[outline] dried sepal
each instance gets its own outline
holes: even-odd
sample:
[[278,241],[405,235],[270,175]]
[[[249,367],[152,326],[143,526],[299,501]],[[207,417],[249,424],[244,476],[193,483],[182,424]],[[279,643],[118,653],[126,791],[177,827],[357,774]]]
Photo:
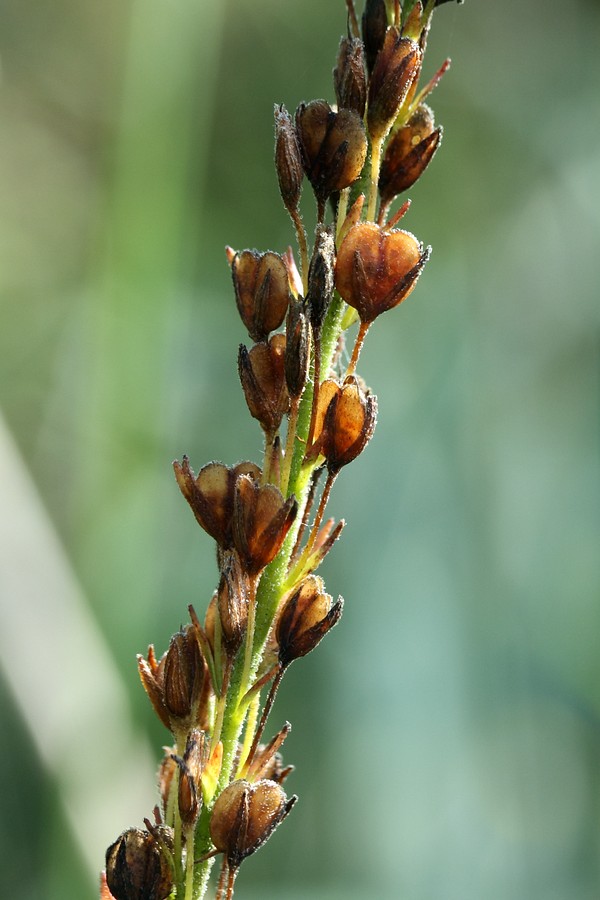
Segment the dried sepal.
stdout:
[[398,28],[391,26],[386,31],[384,43],[377,57],[370,80],[368,101],[367,124],[370,137],[375,142],[381,141],[390,129],[420,72],[422,53],[417,43],[409,38],[403,36]]
[[152,834],[137,828],[130,828],[122,833],[119,837],[106,851],[106,883],[115,900],[166,900],[173,888],[173,879],[169,860]]
[[175,747],[163,747],[164,755],[158,770],[158,789],[162,807],[163,816],[166,818],[170,794],[173,783],[173,778],[177,768],[177,764],[173,757],[175,751]]
[[405,125],[393,134],[386,147],[379,178],[379,187],[382,203],[386,204],[392,201],[394,197],[410,188],[424,172],[441,142],[442,132],[441,127],[435,128],[433,113],[426,104],[420,104]]
[[281,785],[294,766],[289,766],[284,769],[281,756],[278,752],[291,730],[291,724],[287,721],[280,730],[267,745],[260,744],[253,755],[252,759],[248,759],[241,773],[243,778],[250,782],[254,782],[263,779],[272,780]]
[[217,543],[222,550],[230,549],[233,544],[232,530],[233,504],[236,479],[243,473],[254,480],[260,480],[261,469],[252,462],[242,462],[230,468],[219,462],[211,462],[204,466],[196,477],[190,466],[188,457],[184,456],[180,464],[177,460],[173,464],[176,478],[181,491],[188,502],[199,524]]
[[202,786],[201,777],[207,758],[207,745],[204,732],[194,729],[188,736],[185,752],[183,758],[173,754],[172,759],[179,768],[178,793],[178,809],[184,828],[189,829],[195,824],[200,813],[202,802]]
[[289,410],[290,400],[285,377],[286,339],[284,334],[275,334],[266,342],[257,343],[248,351],[244,344],[240,345],[238,357],[238,367],[240,379],[250,413],[258,421],[268,437],[272,438],[279,428],[283,417]]
[[334,605],[331,596],[325,592],[323,581],[319,576],[309,575],[289,599],[284,603],[277,620],[275,633],[278,647],[280,665],[285,668],[294,660],[306,655],[316,647],[325,635],[340,619],[343,607],[343,600],[341,596]]
[[162,723],[170,730],[170,721],[169,714],[164,701],[164,668],[166,657],[166,652],[158,663],[156,659],[154,648],[151,644],[148,649],[148,658],[146,659],[139,653],[137,657],[138,668],[141,681],[154,709]]
[[285,317],[290,297],[287,266],[280,255],[272,251],[261,253],[254,250],[245,250],[235,254],[231,267],[237,307],[241,318],[253,341],[261,341],[281,325]]
[[344,301],[357,310],[362,323],[370,323],[382,313],[396,306],[410,294],[430,254],[430,248],[424,250],[422,245],[411,233],[401,230],[387,230],[373,223],[360,223],[349,231],[338,252],[335,273],[336,286]]
[[314,191],[322,211],[323,205],[330,195],[351,185],[359,177],[365,162],[367,151],[367,139],[361,118],[352,110],[342,109],[336,113],[325,100],[315,100],[307,104],[301,103],[295,112],[296,125],[305,171]]
[[243,860],[259,849],[288,814],[298,797],[293,796],[288,800],[285,793],[279,785],[272,781],[264,780],[253,783],[243,780],[237,780],[224,789],[215,802],[210,821],[210,834],[216,849],[224,854],[230,869],[237,870]]
[[251,576],[258,574],[278,553],[297,512],[297,502],[293,496],[285,499],[278,488],[271,484],[259,485],[247,475],[240,475],[236,483],[234,507],[234,544],[245,572]]
[[364,47],[363,42],[357,38],[342,37],[338,53],[337,64],[333,73],[335,94],[339,108],[351,109],[362,118],[366,109],[367,87]]

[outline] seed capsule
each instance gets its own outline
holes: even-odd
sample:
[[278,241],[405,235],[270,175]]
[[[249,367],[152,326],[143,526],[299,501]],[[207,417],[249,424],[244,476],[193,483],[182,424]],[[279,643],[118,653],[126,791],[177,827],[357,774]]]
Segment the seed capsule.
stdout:
[[270,780],[261,780],[253,784],[242,779],[234,782],[224,789],[215,802],[210,823],[210,834],[216,849],[224,854],[231,869],[237,869],[243,860],[260,848],[289,813],[297,799],[294,795],[288,800],[285,793],[279,785]]
[[367,86],[365,68],[364,46],[360,39],[351,39],[343,37],[340,43],[336,67],[333,72],[334,86],[338,107],[353,110],[362,118],[366,109]]
[[418,180],[433,157],[441,141],[442,127],[434,128],[434,118],[431,109],[425,104],[420,104],[407,123],[394,134],[387,145],[380,172],[379,187],[382,203],[386,204],[390,202],[399,194],[407,190]]
[[119,838],[106,850],[106,879],[108,887],[115,900],[166,900],[173,888],[173,882],[170,865],[155,839],[149,832],[131,828],[121,834]]
[[248,615],[248,598],[242,586],[239,571],[239,563],[236,572],[235,563],[233,560],[231,565],[227,566],[221,574],[217,595],[217,606],[220,619],[223,642],[231,654],[235,653],[243,641],[246,631]]
[[365,8],[362,18],[362,30],[367,66],[369,74],[372,72],[378,53],[383,45],[388,24],[386,5],[384,0],[366,0]]
[[255,480],[260,480],[261,469],[251,462],[243,462],[233,467],[228,467],[221,463],[211,462],[204,466],[195,477],[186,455],[181,463],[175,461],[173,465],[179,488],[188,502],[199,524],[209,535],[215,539],[221,550],[231,549],[233,545],[232,526],[235,485],[239,475],[244,474]]
[[301,194],[304,173],[300,149],[295,128],[287,109],[282,105],[275,105],[275,114],[276,139],[275,148],[275,163],[281,195],[286,209],[291,213],[297,210]]
[[334,286],[334,279],[333,274],[335,258],[335,246],[333,236],[330,230],[318,226],[316,243],[309,267],[308,289],[306,301],[309,312],[310,322],[314,332],[318,334],[321,329],[326,313],[332,298]]
[[314,575],[309,575],[294,594],[286,601],[279,615],[276,626],[276,637],[279,649],[279,661],[281,666],[285,668],[294,660],[306,655],[314,649],[326,634],[340,619],[343,607],[342,597],[333,605],[331,596],[325,593],[323,579]]
[[365,162],[367,151],[367,139],[361,118],[352,110],[344,109],[335,112],[325,100],[316,100],[307,104],[301,103],[296,111],[296,125],[305,170],[321,207],[331,194],[351,185],[359,177]]
[[369,393],[365,394],[355,376],[349,376],[334,395],[326,410],[320,447],[321,453],[325,456],[330,473],[335,473],[360,455],[373,435],[377,418],[377,401],[375,396]]
[[235,254],[231,267],[237,307],[241,318],[253,341],[261,341],[281,325],[285,317],[290,297],[287,266],[279,254],[269,251],[262,253],[251,250],[245,250]]
[[289,307],[286,324],[285,378],[289,394],[294,399],[299,398],[304,388],[308,375],[310,356],[309,332],[308,323],[303,302],[299,300],[292,300]]
[[374,223],[361,223],[350,229],[338,252],[335,271],[335,284],[342,298],[357,311],[362,322],[369,323],[382,313],[394,307],[407,297],[412,290],[430,254],[430,247],[423,251],[423,247],[411,233],[400,230],[387,231]]
[[236,483],[234,506],[234,524],[233,529],[234,543],[244,570],[250,575],[255,575],[271,562],[278,552],[296,515],[297,503],[293,496],[285,500],[278,488],[271,484],[259,485],[248,475],[240,475]]
[[390,129],[400,110],[414,81],[419,75],[422,56],[421,51],[417,43],[409,38],[403,37],[397,27],[389,27],[386,33],[384,43],[377,57],[370,80],[368,102],[367,125],[372,141],[381,141]]
[[289,411],[290,399],[285,378],[286,338],[281,334],[274,334],[268,341],[255,344],[249,352],[244,345],[240,345],[238,359],[239,375],[248,407],[252,416],[259,421],[266,435],[270,438],[278,431],[283,417]]
[[208,684],[207,669],[199,647],[193,626],[189,625],[171,637],[165,661],[164,674],[164,702],[172,725],[177,728],[188,729],[197,723]]

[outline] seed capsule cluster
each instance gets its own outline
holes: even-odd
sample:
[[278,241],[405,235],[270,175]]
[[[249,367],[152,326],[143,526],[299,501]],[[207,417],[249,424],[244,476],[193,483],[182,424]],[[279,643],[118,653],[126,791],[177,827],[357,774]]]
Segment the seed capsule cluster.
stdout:
[[[379,316],[397,306],[412,292],[431,252],[414,235],[395,226],[410,206],[407,200],[390,218],[391,204],[422,175],[440,144],[441,131],[424,101],[447,68],[447,61],[423,88],[419,84],[435,1],[367,0],[360,23],[352,0],[346,0],[348,27],[340,43],[333,78],[334,105],[323,98],[300,104],[292,116],[282,104],[275,107],[275,166],[283,204],[292,221],[298,244],[298,264],[292,251],[227,250],[237,310],[251,343],[239,345],[237,364],[242,390],[251,416],[258,421],[265,442],[262,465],[247,460],[230,465],[212,460],[195,472],[187,456],[174,463],[175,480],[199,527],[215,541],[219,582],[203,619],[189,606],[190,622],[173,635],[166,652],[159,657],[152,646],[137,660],[141,682],[160,721],[172,735],[159,770],[159,803],[144,830],[129,828],[108,848],[101,897],[117,900],[197,900],[205,895],[214,856],[221,855],[222,867],[216,890],[217,900],[230,900],[241,863],[261,847],[288,814],[297,798],[287,796],[282,785],[293,767],[283,765],[280,749],[291,727],[286,723],[266,745],[262,740],[279,685],[290,664],[311,652],[340,619],[344,602],[329,595],[316,571],[341,534],[344,523],[325,516],[335,479],[366,449],[377,425],[377,399],[355,371],[367,332]],[[305,179],[316,197],[314,232],[310,240],[299,209]],[[345,351],[347,330],[359,322],[351,353]]]

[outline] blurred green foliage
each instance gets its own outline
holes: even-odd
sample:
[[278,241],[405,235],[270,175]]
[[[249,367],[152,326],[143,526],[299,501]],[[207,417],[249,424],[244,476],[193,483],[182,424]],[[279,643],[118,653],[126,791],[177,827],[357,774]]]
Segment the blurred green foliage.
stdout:
[[[291,720],[286,758],[298,765],[290,785],[302,800],[266,850],[241,871],[240,897],[372,897],[381,900],[596,900],[600,891],[600,455],[598,262],[600,155],[596,96],[600,10],[594,1],[445,4],[436,14],[427,59],[430,74],[447,55],[453,68],[430,100],[445,131],[441,152],[412,194],[413,204],[405,224],[435,250],[412,299],[371,329],[360,371],[379,396],[380,422],[370,448],[335,485],[331,513],[349,521],[324,573],[331,594],[343,594],[347,602],[343,623],[312,657],[291,667],[270,724]],[[259,458],[259,431],[249,419],[235,375],[237,344],[247,339],[235,314],[224,244],[283,250],[292,239],[272,169],[272,103],[333,97],[330,75],[344,22],[344,2],[5,0],[0,9],[0,405],[123,678],[138,730],[149,735],[158,755],[165,740],[135,676],[134,654],[154,641],[161,652],[192,602],[203,611],[216,581],[212,545],[198,530],[171,478],[170,461],[187,451],[196,469],[210,459]],[[13,900],[81,900],[96,895],[60,808],[61,773],[45,771],[10,693],[2,692],[0,894]],[[93,836],[100,848],[124,827],[140,823],[155,802],[152,783],[138,822],[114,821],[114,833]]]

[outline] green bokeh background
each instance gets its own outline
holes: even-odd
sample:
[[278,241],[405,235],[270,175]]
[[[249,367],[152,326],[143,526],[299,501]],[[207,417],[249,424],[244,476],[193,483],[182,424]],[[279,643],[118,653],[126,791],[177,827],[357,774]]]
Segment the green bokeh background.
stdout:
[[[289,784],[302,800],[267,848],[241,870],[239,897],[404,900],[596,900],[600,894],[600,396],[598,279],[600,168],[598,111],[600,10],[596,0],[562,3],[474,0],[438,10],[427,57],[428,75],[448,55],[453,68],[430,100],[445,131],[442,149],[412,197],[406,225],[435,250],[412,299],[373,326],[359,369],[379,397],[380,420],[370,448],[336,483],[330,510],[349,525],[323,570],[330,592],[347,598],[343,622],[313,656],[291,668],[270,723],[293,722],[285,758],[298,766]],[[223,247],[283,250],[292,238],[272,168],[272,105],[332,96],[331,71],[344,21],[344,2],[253,0],[29,0],[3,0],[0,10],[1,115],[0,136],[0,410],[64,551],[130,710],[135,736],[149,742],[156,761],[165,738],[138,683],[133,657],[151,641],[162,651],[192,602],[203,611],[217,577],[211,541],[196,527],[171,476],[170,461],[187,451],[196,469],[210,459],[259,458],[259,433],[246,411],[236,375],[237,344],[247,338],[236,315]],[[7,572],[16,566],[0,546],[2,621],[26,615],[17,643],[0,634],[3,680],[0,684],[0,895],[15,900],[79,900],[96,897],[95,872],[79,849],[84,842],[101,868],[103,850],[126,825],[139,824],[155,802],[152,779],[132,821],[110,820],[112,781],[100,783],[104,809],[92,805],[76,836],[67,819],[69,772],[44,764],[45,731],[32,724],[14,682],[15,660],[24,658],[48,712],[74,701],[63,739],[76,752],[82,734],[78,711],[103,710],[103,679],[82,698],[75,678],[50,691],[31,648],[40,640],[40,611],[54,599],[36,590],[17,611]],[[119,721],[100,713],[82,792],[96,780],[104,745],[119,745]],[[81,638],[73,626],[54,659],[53,676],[58,682]],[[27,547],[27,567],[35,573],[42,546]],[[5,501],[0,517],[17,516]]]

